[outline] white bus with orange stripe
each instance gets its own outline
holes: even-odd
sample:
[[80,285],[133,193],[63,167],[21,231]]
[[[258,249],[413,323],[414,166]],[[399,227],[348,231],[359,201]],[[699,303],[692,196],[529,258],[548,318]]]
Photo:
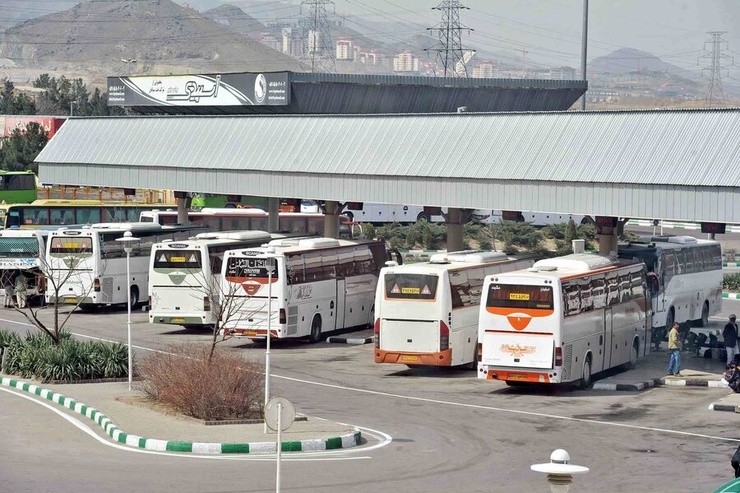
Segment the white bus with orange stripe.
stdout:
[[634,366],[639,357],[649,353],[650,343],[651,311],[644,263],[633,260],[615,260],[594,254],[581,253],[537,261],[530,269],[490,276],[485,281],[479,319],[478,378],[504,381],[508,384],[529,383],[556,383],[579,382],[585,389],[591,382],[593,374],[620,366]]
[[269,328],[271,338],[296,338],[307,337],[312,342],[318,342],[325,333],[355,326],[370,326],[373,320],[374,300],[379,270],[388,259],[385,242],[373,240],[352,241],[329,238],[291,239],[272,240],[267,246],[251,249],[230,250],[225,253],[222,271],[223,292],[233,302],[229,320],[222,320],[224,330],[231,336],[265,340]]
[[410,366],[475,366],[479,308],[484,279],[486,275],[525,268],[533,265],[533,260],[512,258],[501,252],[471,250],[432,255],[429,262],[398,266],[392,265],[382,269],[376,295],[374,333],[375,339],[374,362],[380,363],[404,364]]

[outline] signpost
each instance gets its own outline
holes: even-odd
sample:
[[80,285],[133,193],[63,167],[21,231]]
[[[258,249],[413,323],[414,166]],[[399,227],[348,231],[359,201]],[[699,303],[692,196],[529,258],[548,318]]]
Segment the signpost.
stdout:
[[265,425],[274,431],[277,431],[276,452],[276,493],[280,493],[281,455],[282,431],[287,430],[293,423],[295,419],[295,409],[293,405],[287,398],[281,397],[274,397],[267,402],[264,409]]

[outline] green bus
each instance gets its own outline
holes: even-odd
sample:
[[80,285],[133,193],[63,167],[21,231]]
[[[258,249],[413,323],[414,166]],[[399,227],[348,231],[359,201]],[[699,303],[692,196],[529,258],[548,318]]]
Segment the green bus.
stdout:
[[0,170],[0,201],[6,204],[25,203],[30,203],[34,201],[38,198],[38,180],[34,172],[29,170],[25,171],[10,171]]

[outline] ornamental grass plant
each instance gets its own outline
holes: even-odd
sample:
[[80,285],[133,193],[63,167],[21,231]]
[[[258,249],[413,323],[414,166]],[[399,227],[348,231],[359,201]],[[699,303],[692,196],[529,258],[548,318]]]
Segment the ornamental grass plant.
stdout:
[[262,407],[264,400],[264,365],[245,361],[239,354],[216,350],[210,359],[211,345],[189,345],[179,344],[170,346],[165,351],[151,354],[142,359],[139,368],[143,381],[138,387],[150,400],[173,411],[196,418],[206,420],[255,419],[262,417]]

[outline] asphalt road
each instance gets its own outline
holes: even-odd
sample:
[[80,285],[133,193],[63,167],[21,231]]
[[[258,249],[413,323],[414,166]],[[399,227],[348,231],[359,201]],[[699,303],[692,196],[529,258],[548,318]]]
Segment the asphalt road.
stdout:
[[[294,341],[272,345],[271,358],[273,394],[288,396],[300,412],[362,427],[370,440],[367,446],[338,453],[285,457],[281,476],[282,490],[307,492],[448,491],[483,492],[548,491],[543,475],[529,471],[533,463],[548,462],[551,451],[562,447],[570,452],[573,463],[592,468],[589,474],[577,478],[571,490],[708,492],[731,477],[729,458],[740,443],[740,416],[708,411],[707,406],[727,392],[721,389],[676,387],[659,388],[640,393],[528,389],[510,389],[501,384],[477,380],[472,371],[412,370],[397,366],[373,364],[372,345],[316,344]],[[176,490],[180,492],[255,492],[275,490],[275,459],[241,458],[198,458],[149,453],[116,447],[87,434],[51,410],[4,391],[0,393],[0,437],[0,479],[3,491],[54,492],[144,492]],[[132,329],[137,358],[171,343],[207,342],[209,333],[191,333],[174,327],[148,324],[146,313],[134,312]],[[126,310],[92,314],[75,313],[70,320],[70,330],[79,336],[126,341]],[[264,348],[246,341],[232,340],[223,344],[224,350],[240,352],[244,358],[264,361]],[[25,332],[29,329],[21,315],[5,309],[0,312],[0,325]],[[725,301],[723,314],[740,311],[739,301]],[[382,433],[393,438],[383,446]]]

